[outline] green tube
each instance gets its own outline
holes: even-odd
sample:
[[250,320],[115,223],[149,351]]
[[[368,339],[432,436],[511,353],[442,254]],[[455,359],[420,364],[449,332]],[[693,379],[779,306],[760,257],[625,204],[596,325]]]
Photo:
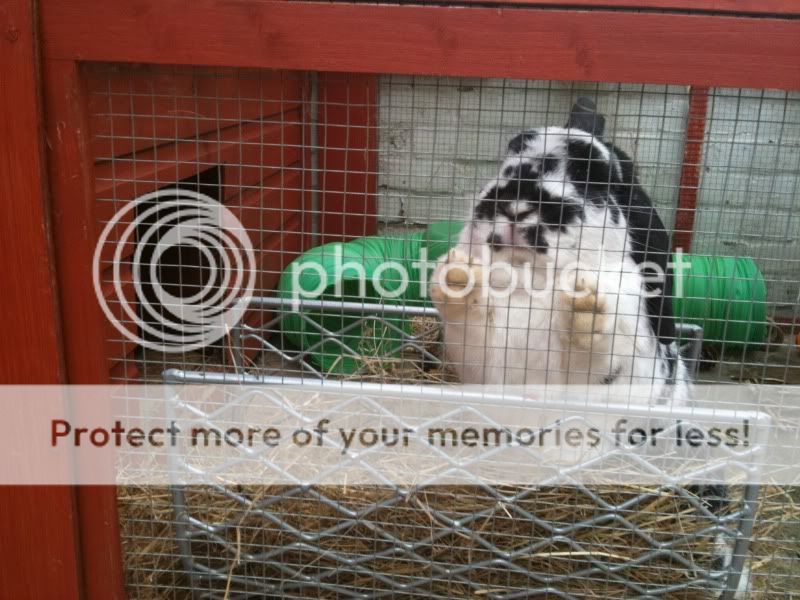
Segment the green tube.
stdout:
[[[424,249],[428,263],[433,263],[457,241],[462,222],[436,222],[426,229],[408,234],[363,237],[346,243],[330,243],[312,249],[293,262],[283,273],[278,286],[280,296],[285,298],[310,297],[314,299],[412,305],[429,305],[429,299],[422,295],[420,283],[421,278],[419,262]],[[310,356],[312,362],[326,373],[351,374],[360,366],[359,361],[351,356],[349,350],[361,356],[378,357],[389,355],[398,348],[402,340],[398,333],[373,321],[358,324],[360,317],[332,312],[308,311],[303,314],[314,323],[330,331],[351,327],[340,341],[324,341],[318,327],[294,314],[288,315],[282,320],[282,331],[286,339],[300,349],[313,350]],[[400,318],[385,318],[387,322],[406,332],[410,332],[410,323]],[[399,268],[386,268],[386,263],[391,263]],[[400,278],[398,269],[409,276]]]
[[[756,345],[765,342],[768,330],[766,316],[766,287],[764,279],[753,259],[746,257],[724,257],[700,255],[674,255],[673,260],[679,268],[681,260],[685,269],[676,268],[673,286],[675,316],[679,322],[696,324],[703,328],[705,343],[722,344],[726,348],[739,348],[752,344]],[[681,270],[684,274],[681,283],[678,274]]]
[[[401,235],[364,237],[345,243],[331,243],[312,249],[293,262],[283,274],[279,283],[281,297],[412,305],[430,305],[420,288],[419,261],[424,252],[430,265],[456,243],[463,223],[459,221],[445,221],[432,224],[423,230]],[[695,255],[675,255],[674,261],[682,260],[684,265],[682,281],[675,280],[674,312],[678,321],[703,326],[705,341],[724,344],[728,347],[762,343],[767,335],[766,312],[766,290],[763,277],[752,259]],[[400,334],[373,321],[359,323],[359,316],[309,310],[302,313],[311,323],[295,314],[287,315],[281,324],[285,338],[300,349],[311,350],[310,360],[325,372],[346,375],[356,371],[361,363],[350,354],[379,358],[395,352],[401,343]],[[323,339],[319,326],[333,332],[351,326],[339,342]],[[411,323],[401,318],[388,318],[388,322],[407,333]],[[387,262],[396,265],[408,275],[404,284],[396,269],[384,267]]]

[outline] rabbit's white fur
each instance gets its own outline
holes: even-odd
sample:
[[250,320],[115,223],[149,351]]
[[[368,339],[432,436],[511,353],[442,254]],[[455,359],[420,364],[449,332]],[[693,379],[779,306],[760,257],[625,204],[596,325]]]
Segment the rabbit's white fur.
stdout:
[[[661,343],[653,329],[645,297],[647,291],[640,264],[634,260],[630,226],[613,190],[604,197],[574,177],[578,163],[570,152],[588,150],[591,161],[606,161],[605,176],[624,185],[623,167],[614,150],[584,131],[552,127],[525,133],[504,162],[498,178],[489,182],[470,211],[456,247],[442,257],[431,279],[431,296],[443,320],[446,356],[464,383],[511,384],[596,384],[600,383],[641,384],[668,387],[673,401],[689,396],[687,371],[674,343]],[[525,195],[525,185],[531,185],[536,199]],[[465,285],[470,278],[476,285]]]
[[[446,357],[465,384],[633,384],[653,386],[651,397],[675,405],[686,404],[691,394],[690,377],[674,341],[669,280],[647,285],[642,267],[649,261],[665,266],[670,240],[634,173],[632,162],[622,151],[582,130],[551,127],[524,133],[513,140],[498,177],[487,184],[468,215],[456,247],[440,259],[431,279],[431,296],[442,319]],[[724,577],[733,557],[731,541],[719,534],[715,541],[717,561]],[[659,316],[645,298],[656,287],[664,292]],[[749,576],[744,571],[734,598],[744,598]],[[599,174],[586,165],[595,161],[600,164]],[[727,486],[716,491],[726,498]]]

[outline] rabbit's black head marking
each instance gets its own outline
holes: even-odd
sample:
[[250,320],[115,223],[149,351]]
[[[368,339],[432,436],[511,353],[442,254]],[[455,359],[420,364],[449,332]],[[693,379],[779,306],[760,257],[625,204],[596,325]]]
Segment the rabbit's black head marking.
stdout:
[[[562,251],[590,251],[602,249],[611,257],[629,256],[636,264],[654,263],[669,277],[661,283],[647,281],[648,291],[659,286],[667,296],[672,293],[667,266],[670,250],[669,237],[649,198],[639,184],[632,161],[622,150],[596,136],[602,126],[593,133],[575,128],[550,127],[524,131],[509,141],[507,155],[496,178],[489,181],[480,193],[472,214],[471,243],[490,248],[494,259],[514,263],[545,259],[555,262]],[[665,341],[675,336],[669,297],[648,299],[649,316],[657,336]],[[576,122],[584,123],[588,119],[581,117]]]

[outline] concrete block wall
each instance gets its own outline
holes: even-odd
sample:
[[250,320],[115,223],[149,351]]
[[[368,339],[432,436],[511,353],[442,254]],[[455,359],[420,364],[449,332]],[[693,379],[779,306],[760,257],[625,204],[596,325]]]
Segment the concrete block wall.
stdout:
[[636,157],[643,181],[670,223],[676,202],[688,98],[688,89],[680,87],[546,82],[385,76],[380,83],[380,105],[379,214],[385,222],[427,222],[438,219],[461,218],[467,213],[471,201],[487,180],[495,176],[509,140],[522,130],[550,125],[564,126],[574,99],[582,95],[593,97],[606,115],[608,138]]
[[[408,226],[443,219],[462,219],[468,212],[475,194],[495,175],[509,139],[526,128],[564,124],[574,100],[582,94],[593,98],[607,119],[606,137],[635,157],[642,182],[668,227],[672,227],[677,204],[688,108],[688,88],[679,86],[611,84],[390,76],[380,78],[378,209],[382,223]],[[769,300],[777,304],[795,304],[800,280],[800,207],[794,208],[800,200],[800,94],[757,90],[713,90],[709,102],[693,252],[729,256],[753,256],[767,279]]]
[[749,256],[755,259],[767,283],[768,299],[779,307],[796,305],[800,288],[800,94],[774,91],[718,89],[710,96],[694,240],[692,252],[716,255]]

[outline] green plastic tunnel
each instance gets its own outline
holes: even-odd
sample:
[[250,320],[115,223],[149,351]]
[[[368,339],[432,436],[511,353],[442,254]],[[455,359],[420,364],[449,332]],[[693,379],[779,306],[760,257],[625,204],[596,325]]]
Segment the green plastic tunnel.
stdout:
[[[279,293],[283,298],[346,301],[424,306],[430,304],[429,299],[422,296],[420,283],[422,279],[420,261],[423,257],[431,264],[455,244],[463,224],[455,221],[433,223],[425,229],[406,234],[364,237],[345,243],[330,243],[312,249],[293,262],[284,272],[279,283]],[[358,324],[361,319],[358,315],[344,315],[331,309],[324,311],[303,311],[304,319],[295,314],[287,315],[282,322],[282,331],[287,340],[302,350],[310,350],[312,362],[326,373],[351,374],[361,365],[350,353],[378,358],[392,354],[401,344],[401,335],[376,320]],[[338,341],[324,340],[319,326],[329,331],[348,330]],[[384,318],[386,322],[408,333],[412,324],[401,318]]]
[[[700,255],[675,255],[672,260],[677,266],[673,280],[674,314],[679,322],[695,324],[702,327],[705,343],[722,345],[729,349],[762,344],[768,335],[767,319],[766,288],[764,277],[751,257],[723,257]],[[682,285],[678,274],[681,260],[687,265],[683,270]]]
[[[456,220],[433,223],[424,230],[401,235],[364,237],[345,243],[330,243],[311,249],[288,266],[279,283],[280,297],[299,299],[309,299],[414,305],[430,305],[429,299],[422,296],[420,288],[420,259],[424,257],[430,265],[457,242],[462,223]],[[767,335],[765,281],[753,260],[746,257],[720,257],[697,255],[675,255],[674,260],[684,264],[682,280],[674,285],[674,312],[680,322],[701,325],[706,341],[732,347],[762,343]],[[330,310],[303,310],[303,317],[291,313],[282,320],[282,330],[286,339],[298,348],[310,352],[311,361],[326,373],[351,374],[361,366],[361,360],[352,355],[380,358],[391,354],[399,348],[401,337],[394,328],[410,333],[411,322],[401,318],[384,318],[391,326]],[[324,339],[321,328],[334,332],[348,329],[338,340]]]

